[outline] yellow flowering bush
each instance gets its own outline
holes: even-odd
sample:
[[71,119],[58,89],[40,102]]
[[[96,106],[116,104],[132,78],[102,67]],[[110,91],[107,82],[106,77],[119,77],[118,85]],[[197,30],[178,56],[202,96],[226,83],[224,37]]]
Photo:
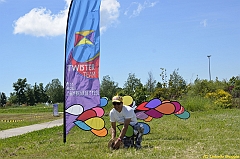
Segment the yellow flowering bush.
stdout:
[[215,104],[223,108],[231,108],[232,106],[232,95],[225,91],[221,89],[220,89],[216,90],[217,91],[211,93],[207,93],[205,97],[208,98],[209,98],[213,100]]

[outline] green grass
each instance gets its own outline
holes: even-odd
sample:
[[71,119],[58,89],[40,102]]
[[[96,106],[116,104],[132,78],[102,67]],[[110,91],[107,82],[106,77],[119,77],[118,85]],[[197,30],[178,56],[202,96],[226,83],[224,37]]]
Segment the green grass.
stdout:
[[185,97],[179,100],[179,103],[180,101],[181,105],[183,105],[186,110],[191,111],[200,111],[215,110],[221,108],[215,104],[214,103],[211,99],[198,96],[185,96]]
[[48,112],[38,113],[18,114],[1,114],[0,117],[0,131],[3,130],[14,128],[36,124],[50,121],[58,119],[60,119],[64,116],[62,114],[58,114],[61,115],[57,117],[52,115],[54,114],[49,112]]
[[[10,114],[14,113],[18,114],[27,113],[36,113],[47,112],[51,112],[52,114],[53,110],[53,106],[51,105],[47,106],[44,104],[38,104],[40,105],[32,106],[20,106],[8,107],[0,108],[0,114]],[[63,105],[61,102],[58,106],[58,110],[59,112],[63,112]]]
[[[23,159],[42,158],[53,159],[57,158],[62,159],[66,158],[93,159],[107,159],[105,158],[121,159],[138,158],[136,159],[175,158],[186,159],[191,158],[195,159],[204,157],[205,154],[209,158],[222,155],[237,156],[240,158],[240,109],[227,109],[225,110],[216,110],[197,112],[191,112],[191,117],[186,120],[182,120],[173,115],[167,115],[159,119],[155,119],[149,123],[151,130],[151,134],[145,135],[142,144],[143,148],[139,150],[135,150],[134,148],[126,149],[122,149],[114,151],[107,149],[107,143],[110,138],[110,134],[106,137],[101,138],[94,135],[89,131],[84,131],[76,127],[71,130],[67,137],[67,141],[64,145],[62,133],[64,131],[62,126],[41,130],[15,137],[4,139],[0,139],[0,158],[18,158]],[[105,115],[106,127],[110,129],[109,117]]]
[[[62,118],[63,117],[62,114],[58,113],[61,115],[59,117],[53,116],[53,108],[52,106],[38,105],[36,106],[31,106],[17,107],[13,107],[1,108],[0,111],[0,130],[4,130],[12,128],[20,127],[39,123],[46,122]],[[60,111],[62,112],[63,111],[62,104],[60,104],[59,107],[59,113]]]

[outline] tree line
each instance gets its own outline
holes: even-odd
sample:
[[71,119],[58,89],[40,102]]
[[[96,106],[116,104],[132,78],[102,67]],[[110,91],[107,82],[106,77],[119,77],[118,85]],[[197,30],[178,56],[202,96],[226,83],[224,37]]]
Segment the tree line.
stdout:
[[[145,101],[147,101],[153,98],[158,98],[162,100],[177,100],[182,99],[187,97],[189,98],[198,96],[204,98],[209,98],[214,101],[222,107],[227,108],[235,107],[239,107],[239,102],[233,102],[235,101],[239,101],[240,95],[240,76],[234,76],[229,79],[231,80],[224,80],[220,81],[217,77],[215,80],[209,80],[196,78],[193,83],[187,83],[182,76],[178,74],[178,69],[176,69],[170,74],[168,78],[166,69],[160,67],[160,73],[161,81],[156,81],[153,76],[152,72],[148,72],[148,77],[147,81],[144,85],[138,77],[133,73],[129,73],[127,79],[124,83],[122,88],[118,86],[118,83],[112,80],[109,75],[104,76],[100,84],[100,93],[101,97],[106,97],[110,100],[116,94],[124,96],[124,95],[128,95],[132,96],[137,105]],[[27,78],[18,80],[17,82],[13,83],[13,87],[15,92],[11,93],[8,99],[2,91],[1,96],[1,106],[8,104],[9,105],[19,105],[24,104],[29,105],[33,105],[37,103],[43,103],[47,102],[51,103],[62,102],[64,101],[64,89],[61,83],[58,79],[54,79],[44,87],[43,83],[31,85],[27,83]]]
[[137,105],[145,101],[148,101],[154,98],[158,98],[162,100],[177,100],[190,99],[194,97],[198,97],[202,99],[208,98],[220,107],[226,108],[239,107],[240,109],[240,76],[232,77],[228,80],[224,80],[220,81],[217,77],[215,80],[209,80],[196,78],[193,83],[187,84],[186,80],[178,73],[178,69],[176,69],[170,74],[168,78],[166,69],[160,68],[161,74],[160,72],[161,81],[156,81],[153,76],[152,72],[148,72],[148,78],[146,83],[142,84],[140,79],[136,77],[134,73],[132,75],[130,72],[128,77],[124,84],[123,88],[118,87],[118,83],[114,82],[108,75],[103,77],[101,84],[100,92],[101,96],[111,99],[112,96],[116,94],[123,95],[129,95],[133,97]]
[[18,81],[14,83],[13,84],[14,92],[10,93],[10,97],[8,99],[3,91],[1,94],[1,106],[8,105],[21,105],[23,104],[32,106],[38,103],[52,103],[63,102],[64,98],[63,94],[64,90],[62,85],[59,79],[54,79],[50,82],[44,87],[43,83],[38,83],[40,84],[35,83],[34,85],[28,84],[26,78],[22,79],[18,79]]

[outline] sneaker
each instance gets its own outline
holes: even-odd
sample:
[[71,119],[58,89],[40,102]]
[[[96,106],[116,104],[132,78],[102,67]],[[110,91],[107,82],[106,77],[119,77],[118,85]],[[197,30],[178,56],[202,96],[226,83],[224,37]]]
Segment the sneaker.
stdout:
[[141,145],[136,144],[135,147],[136,149],[140,149],[141,147]]
[[131,146],[126,146],[125,144],[124,148],[127,149]]

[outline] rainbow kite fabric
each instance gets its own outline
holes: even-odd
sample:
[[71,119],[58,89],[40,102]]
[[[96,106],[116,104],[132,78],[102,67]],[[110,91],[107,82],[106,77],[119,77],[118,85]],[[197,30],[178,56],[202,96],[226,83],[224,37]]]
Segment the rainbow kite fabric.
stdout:
[[[100,96],[99,89],[100,91],[99,72],[100,39],[99,23],[100,19],[100,6],[101,0],[72,0],[71,3],[68,15],[67,28],[65,46],[65,63],[64,86],[65,101],[64,118],[64,131],[65,139],[71,128],[76,125],[79,126],[79,123],[83,128],[83,124],[80,124],[80,122],[84,122],[87,129],[91,130],[96,135],[100,133],[95,131],[104,131],[104,134],[100,135],[104,137],[105,132],[103,124],[105,122],[100,119],[103,111],[100,105]],[[92,123],[94,120],[102,126],[91,125],[87,125],[87,123]],[[88,118],[83,118],[83,114],[87,114],[90,112],[92,116]],[[85,113],[86,110],[88,113]]]
[[135,112],[138,119],[141,119],[147,122],[151,121],[154,118],[160,118],[164,116],[165,115],[169,115],[173,114],[179,118],[182,119],[187,119],[190,117],[190,113],[186,110],[185,109],[179,102],[175,101],[162,101],[156,97],[148,102],[144,102],[140,104],[140,105],[136,107]]
[[[186,119],[190,118],[190,113],[177,101],[161,101],[160,99],[156,98],[154,98],[147,102],[144,102],[137,106],[136,107],[135,102],[131,96],[123,96],[123,104],[129,106],[133,108],[136,115],[137,119],[145,121],[143,122],[137,122],[140,123],[144,128],[143,136],[149,134],[151,129],[149,125],[146,123],[145,122],[150,122],[154,118],[156,119],[161,118],[165,115],[169,115],[173,114],[179,118],[182,119]],[[128,128],[126,134],[127,137],[132,137],[134,132],[133,128],[132,126],[128,126]],[[118,128],[120,132],[124,124],[119,124],[121,125],[117,125]]]
[[73,105],[67,109],[65,111],[69,114],[76,116],[74,123],[77,126],[81,129],[85,131],[90,131],[94,134],[99,137],[105,137],[108,133],[107,128],[105,128],[105,121],[101,118],[105,113],[103,107],[107,105],[106,99],[105,98],[101,98],[100,108],[99,106],[89,109],[85,111],[84,110],[83,106],[79,105]]

